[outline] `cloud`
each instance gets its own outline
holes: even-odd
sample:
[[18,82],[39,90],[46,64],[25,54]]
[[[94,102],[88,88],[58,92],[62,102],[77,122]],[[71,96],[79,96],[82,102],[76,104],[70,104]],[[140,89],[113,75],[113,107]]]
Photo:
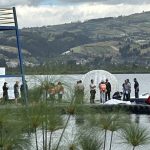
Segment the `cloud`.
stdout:
[[30,5],[28,6],[33,5],[37,5],[41,3],[41,0],[0,0],[0,6],[3,7],[11,7],[19,5]]
[[147,3],[145,4],[150,4],[150,0],[57,0],[63,3],[84,3],[89,2],[94,3],[92,2],[97,2],[105,4],[142,4]]
[[35,27],[47,25],[53,25],[67,23],[79,21],[83,21],[96,18],[100,18],[113,16],[126,15],[144,11],[150,11],[150,4],[136,5],[135,6],[131,5],[126,5],[120,4],[114,5],[110,5],[95,3],[91,4],[85,3],[86,4],[74,5],[69,5],[63,6],[65,5],[41,6],[18,6],[16,7],[18,19],[19,27]]
[[150,0],[0,0],[0,6],[3,7],[11,7],[20,5],[37,6],[42,5],[40,4],[47,5],[63,5],[70,4],[68,5],[80,4],[78,5],[83,4],[93,3],[106,4],[111,4],[115,5],[120,4],[128,4],[126,5],[130,4],[133,5],[146,4],[150,4]]
[[128,4],[126,5],[130,4],[133,5],[146,4],[150,4],[150,0],[0,0],[0,6],[3,7],[11,7],[20,5],[37,6],[42,4],[45,5],[64,5],[68,4],[69,5],[80,4],[78,5],[83,4],[92,3],[107,4],[111,4],[115,5],[120,4]]

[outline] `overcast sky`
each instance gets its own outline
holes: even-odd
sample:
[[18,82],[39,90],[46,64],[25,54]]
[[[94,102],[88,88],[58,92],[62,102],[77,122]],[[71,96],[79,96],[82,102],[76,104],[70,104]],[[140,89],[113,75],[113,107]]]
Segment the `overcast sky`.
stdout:
[[150,0],[0,0],[0,6],[3,7],[10,7],[15,6],[17,11],[18,20],[19,26],[20,28],[25,27],[35,27],[39,26],[50,25],[66,23],[78,21],[82,21],[95,18],[99,18],[112,16],[127,15],[135,13],[139,13],[145,11],[150,11]]

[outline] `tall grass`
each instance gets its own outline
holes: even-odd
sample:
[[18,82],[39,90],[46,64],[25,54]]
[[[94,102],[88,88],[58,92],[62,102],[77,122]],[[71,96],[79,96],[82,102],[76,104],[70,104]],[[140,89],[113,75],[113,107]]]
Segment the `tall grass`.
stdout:
[[12,110],[11,108],[0,109],[0,148],[5,150],[18,149],[22,149],[29,148],[30,146],[30,142],[27,136],[22,132],[23,126],[23,121],[22,123],[18,117],[20,115],[18,115],[16,110]]
[[135,148],[139,146],[143,146],[149,143],[150,141],[150,136],[149,132],[146,128],[142,127],[141,128],[138,124],[132,123],[130,124],[123,129],[121,133],[121,138],[123,142],[122,143],[126,144],[131,145],[133,150],[135,150]]
[[80,146],[82,149],[83,150],[101,150],[103,149],[103,145],[102,136],[101,138],[100,133],[96,132],[97,131],[93,128],[89,128],[85,129],[82,129],[79,133],[80,137],[79,135],[79,142]]
[[113,141],[113,136],[115,132],[122,128],[124,128],[124,126],[130,122],[129,118],[127,114],[127,112],[123,112],[119,110],[113,110],[110,112],[106,111],[102,111],[98,114],[99,113],[93,113],[87,116],[87,119],[90,126],[92,127],[94,126],[99,128],[100,130],[98,131],[103,131],[104,135],[103,140],[103,150],[107,149],[106,148],[106,143],[108,143],[107,134],[108,131],[112,132],[111,133],[111,137],[110,141],[109,150],[111,150]]

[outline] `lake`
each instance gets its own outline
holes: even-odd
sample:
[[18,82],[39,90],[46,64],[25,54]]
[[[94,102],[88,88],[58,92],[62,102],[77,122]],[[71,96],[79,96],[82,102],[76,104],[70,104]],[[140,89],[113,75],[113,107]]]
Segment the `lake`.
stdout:
[[[60,150],[66,150],[68,149],[68,145],[77,142],[78,136],[79,134],[77,133],[78,129],[84,124],[78,124],[76,121],[76,117],[74,116],[73,115],[70,119],[70,120],[66,129],[60,145]],[[150,125],[149,127],[150,121],[150,116],[148,115],[137,115],[133,114],[129,116],[132,122],[135,122],[139,124],[139,126],[146,128],[147,128],[148,131],[150,131]],[[112,150],[130,150],[133,148],[128,145],[121,143],[123,142],[120,138],[120,133],[118,132],[114,132],[113,144],[112,145]],[[56,130],[52,137],[53,141],[52,140],[53,145],[57,144],[59,138],[61,133],[62,133],[62,129]],[[150,150],[150,144],[146,145],[144,145],[142,146],[136,147],[136,150]],[[42,150],[42,131],[40,130],[38,130],[38,140],[40,144],[39,145],[41,148]],[[112,133],[108,131],[107,135],[107,139],[106,150],[109,150],[110,138],[110,134]],[[34,133],[31,137],[32,142],[33,146],[32,149],[36,150],[35,145]],[[64,116],[65,121],[67,118],[67,116]],[[98,133],[101,134],[102,132],[102,131]],[[49,133],[48,135],[48,140],[49,138]],[[103,135],[101,137],[103,140]],[[79,148],[78,150],[83,150]]]

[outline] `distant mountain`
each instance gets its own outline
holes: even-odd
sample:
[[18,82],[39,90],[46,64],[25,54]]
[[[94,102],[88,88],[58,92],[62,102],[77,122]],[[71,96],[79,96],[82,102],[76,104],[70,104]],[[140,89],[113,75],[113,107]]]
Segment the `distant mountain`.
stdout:
[[[24,51],[25,60],[34,64],[42,64],[48,61],[56,61],[62,63],[66,63],[71,60],[74,60],[77,64],[81,64],[92,63],[101,65],[105,63],[118,64],[135,63],[136,65],[141,64],[145,66],[150,67],[150,12],[142,12],[144,13],[139,13],[128,16],[110,17],[106,18],[94,19],[83,22],[78,22],[58,25],[39,27],[28,28],[24,28],[20,30],[21,34],[21,45]],[[16,45],[15,33],[10,31],[8,32],[0,32],[0,52],[1,56],[0,59],[5,59],[10,61],[15,59],[16,55],[13,50]]]

